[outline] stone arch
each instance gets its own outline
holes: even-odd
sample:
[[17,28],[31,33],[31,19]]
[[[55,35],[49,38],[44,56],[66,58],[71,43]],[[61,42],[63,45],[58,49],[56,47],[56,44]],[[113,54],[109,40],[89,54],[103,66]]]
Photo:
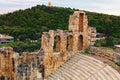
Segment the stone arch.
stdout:
[[73,37],[74,36],[70,35],[68,36],[67,37],[67,47],[66,45],[67,49],[66,47],[67,51],[73,51]]
[[79,31],[82,32],[83,32],[83,19],[84,15],[85,14],[81,13],[79,15]]
[[78,40],[78,49],[79,51],[83,49],[83,36],[81,35],[79,35]]
[[61,39],[59,35],[58,35],[54,37],[54,51],[56,52],[60,52],[61,43]]

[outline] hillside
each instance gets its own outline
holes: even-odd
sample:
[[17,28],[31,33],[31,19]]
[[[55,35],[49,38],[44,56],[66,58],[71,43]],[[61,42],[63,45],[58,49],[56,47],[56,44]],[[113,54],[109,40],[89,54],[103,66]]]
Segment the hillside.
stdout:
[[[37,5],[37,6],[24,10],[19,10],[12,13],[4,14],[5,15],[0,15],[0,33],[7,34],[11,35],[11,36],[15,37],[15,40],[18,41],[18,40],[24,42],[28,42],[30,40],[40,40],[41,35],[43,31],[47,31],[51,29],[55,30],[57,29],[61,29],[66,30],[68,27],[68,23],[69,15],[73,13],[73,11],[78,10],[78,9],[65,8],[59,7],[49,7],[42,5]],[[113,38],[119,42],[116,43],[119,43],[120,33],[120,16],[117,16],[102,14],[90,12],[86,12],[88,16],[89,22],[89,26],[91,26],[96,27],[98,32],[104,33],[109,37],[108,40]]]

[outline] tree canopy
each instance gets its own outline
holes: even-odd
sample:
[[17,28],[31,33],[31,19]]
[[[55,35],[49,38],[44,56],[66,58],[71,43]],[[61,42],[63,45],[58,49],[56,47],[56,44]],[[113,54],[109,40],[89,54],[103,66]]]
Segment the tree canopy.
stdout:
[[[15,37],[15,41],[20,41],[25,42],[29,40],[40,40],[42,32],[45,31],[47,31],[51,29],[53,30],[60,29],[66,30],[68,29],[68,25],[69,15],[73,13],[75,10],[79,10],[77,9],[66,8],[60,7],[48,7],[44,5],[37,5],[37,6],[23,10],[19,10],[14,12],[2,15],[0,15],[0,33],[5,34],[11,35],[11,36]],[[89,26],[96,27],[98,32],[100,32],[106,34],[108,36],[109,36],[107,40],[109,40],[113,38],[115,38],[119,39],[120,37],[120,16],[118,16],[103,14],[97,13],[85,11],[88,17],[89,22]],[[30,51],[29,49],[28,51]]]

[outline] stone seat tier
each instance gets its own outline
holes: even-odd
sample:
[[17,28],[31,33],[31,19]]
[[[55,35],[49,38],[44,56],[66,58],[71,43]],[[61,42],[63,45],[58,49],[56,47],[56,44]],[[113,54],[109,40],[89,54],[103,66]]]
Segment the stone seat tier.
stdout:
[[72,57],[64,64],[55,71],[57,72],[55,72],[46,78],[45,80],[120,80],[120,74],[115,70],[106,64],[105,64],[102,62],[98,60],[88,56],[78,53],[74,54],[76,55],[72,55],[74,56]]

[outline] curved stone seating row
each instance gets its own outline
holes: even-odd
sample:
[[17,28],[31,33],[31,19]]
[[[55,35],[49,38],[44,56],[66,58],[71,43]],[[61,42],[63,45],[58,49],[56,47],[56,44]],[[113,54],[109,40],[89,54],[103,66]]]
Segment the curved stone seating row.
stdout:
[[115,70],[106,64],[105,64],[98,60],[88,56],[78,53],[73,56],[73,57],[60,67],[58,69],[55,73],[51,74],[50,76],[45,79],[47,80],[120,80],[120,74]]

